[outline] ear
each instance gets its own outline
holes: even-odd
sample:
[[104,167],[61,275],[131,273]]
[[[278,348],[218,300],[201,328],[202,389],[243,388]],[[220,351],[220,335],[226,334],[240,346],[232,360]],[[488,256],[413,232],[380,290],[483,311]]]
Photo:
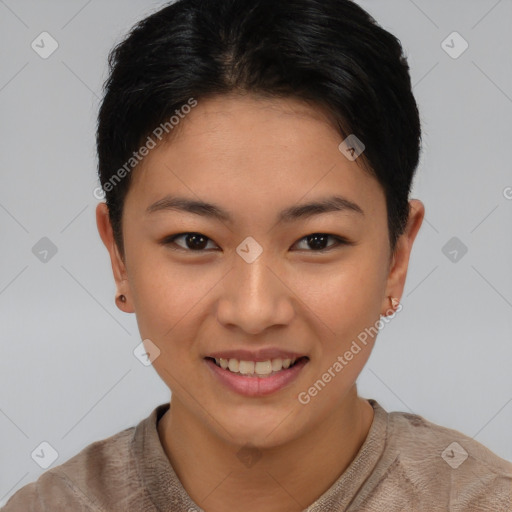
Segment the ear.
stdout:
[[424,218],[425,212],[425,208],[422,202],[416,199],[409,200],[410,211],[406,228],[404,232],[399,238],[394,252],[391,259],[386,289],[386,296],[384,297],[382,307],[384,311],[389,311],[391,307],[389,299],[389,296],[399,299],[401,298],[405,284],[409,261],[410,256],[413,244]]
[[126,298],[126,303],[116,300],[116,304],[118,308],[127,313],[133,313],[134,309],[132,304],[130,288],[125,263],[121,256],[117,245],[115,241],[108,211],[107,204],[102,202],[97,205],[96,210],[96,219],[98,231],[101,238],[110,255],[112,269],[117,289],[116,298],[119,294],[123,294]]

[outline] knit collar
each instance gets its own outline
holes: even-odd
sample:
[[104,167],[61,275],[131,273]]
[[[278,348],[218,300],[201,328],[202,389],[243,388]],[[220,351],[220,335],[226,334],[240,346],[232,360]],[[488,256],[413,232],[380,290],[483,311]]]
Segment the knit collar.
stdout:
[[[189,496],[175,472],[163,448],[158,434],[157,423],[170,407],[169,402],[157,406],[146,419],[142,420],[135,428],[131,444],[132,451],[139,476],[155,507],[160,512],[181,512],[185,511],[204,512]],[[384,451],[388,430],[388,414],[374,399],[367,399],[374,410],[374,417],[367,436],[352,462],[333,484],[333,485],[302,512],[322,512],[326,510],[337,512],[345,511],[350,504],[355,505],[358,501],[358,491],[365,485],[367,493],[376,485],[392,462],[391,453],[386,459]],[[378,461],[382,459],[375,473]]]

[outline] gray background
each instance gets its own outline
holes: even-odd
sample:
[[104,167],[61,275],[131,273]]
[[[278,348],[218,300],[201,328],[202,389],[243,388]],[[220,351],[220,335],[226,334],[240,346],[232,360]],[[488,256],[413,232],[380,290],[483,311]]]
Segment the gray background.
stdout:
[[[114,303],[115,289],[107,253],[94,225],[96,162],[94,140],[95,118],[106,69],[107,52],[136,21],[164,4],[139,0],[71,1],[0,0],[0,83],[1,147],[0,228],[1,232],[0,299],[1,350],[0,367],[0,506],[19,488],[36,479],[44,471],[30,455],[45,440],[59,453],[52,467],[60,464],[89,444],[136,424],[158,404],[168,401],[171,394],[152,368],[143,366],[132,352],[140,342],[135,317],[119,312]],[[424,148],[412,196],[424,201],[427,215],[413,249],[402,310],[382,331],[370,360],[359,380],[360,394],[377,399],[387,409],[418,413],[433,422],[465,432],[507,460],[512,460],[512,264],[512,174],[510,160],[512,109],[512,0],[400,0],[366,1],[358,2],[401,40],[409,59],[415,94],[422,113]],[[60,46],[51,56],[43,60],[30,46],[42,31],[48,31]],[[441,43],[456,30],[470,45],[456,60],[447,54]],[[43,263],[31,250],[43,236],[51,240],[58,252]],[[446,41],[453,53],[461,48],[460,39]]]

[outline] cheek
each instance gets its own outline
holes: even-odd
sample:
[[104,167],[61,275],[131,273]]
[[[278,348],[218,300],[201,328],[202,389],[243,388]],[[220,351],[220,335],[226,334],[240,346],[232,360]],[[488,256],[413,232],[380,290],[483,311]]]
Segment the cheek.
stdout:
[[360,253],[353,256],[314,273],[301,272],[300,278],[295,277],[295,284],[293,288],[310,311],[314,313],[312,317],[323,326],[322,331],[329,338],[338,343],[345,343],[349,337],[356,335],[363,329],[374,322],[379,318],[382,299],[382,295],[386,280],[382,265],[378,263],[374,257],[367,255]]
[[185,271],[177,265],[146,260],[139,262],[136,275],[132,275],[131,288],[133,293],[137,324],[142,339],[150,339],[159,349],[159,355],[152,363],[153,368],[170,389],[177,390],[183,387],[189,376],[193,340],[197,337],[197,331],[200,324],[197,314],[201,306],[201,299],[211,287],[192,275],[191,270]]
[[[198,316],[203,313],[204,300],[219,279],[215,270],[207,270],[206,266],[182,265],[172,262],[163,254],[152,258],[141,255],[132,259],[134,272],[131,272],[130,285],[133,295],[137,320],[141,336],[154,340],[158,345],[169,346],[173,345],[173,350],[185,348],[200,324]],[[179,339],[181,343],[172,343],[174,339]]]

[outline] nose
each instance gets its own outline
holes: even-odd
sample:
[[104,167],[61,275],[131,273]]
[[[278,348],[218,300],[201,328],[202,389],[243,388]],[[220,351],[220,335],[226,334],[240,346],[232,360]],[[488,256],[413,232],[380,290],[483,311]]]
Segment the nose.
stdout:
[[294,304],[293,291],[287,286],[285,274],[276,264],[265,257],[265,251],[251,264],[236,255],[234,267],[228,274],[223,282],[222,294],[218,301],[217,312],[217,320],[226,327],[231,326],[236,326],[248,334],[256,335],[271,327],[289,325],[294,315]]

